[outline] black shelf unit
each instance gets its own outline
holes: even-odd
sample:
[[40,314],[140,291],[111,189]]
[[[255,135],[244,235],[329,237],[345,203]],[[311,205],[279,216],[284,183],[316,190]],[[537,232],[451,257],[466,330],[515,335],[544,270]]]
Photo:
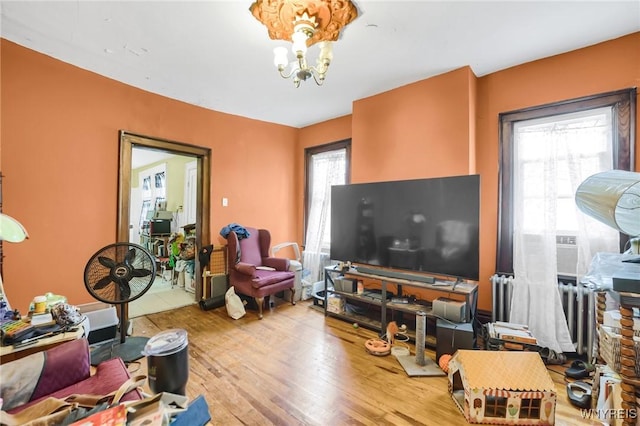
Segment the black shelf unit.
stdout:
[[[388,285],[396,286],[396,294],[392,296],[403,297],[403,287],[426,289],[447,294],[455,294],[464,296],[466,305],[466,321],[471,322],[475,317],[477,309],[478,287],[477,283],[462,283],[438,281],[432,284],[423,282],[366,273],[360,273],[355,270],[344,272],[334,266],[324,268],[324,308],[325,316],[330,316],[346,321],[355,322],[360,325],[378,332],[383,335],[386,331],[388,317],[402,321],[404,313],[414,317],[420,311],[424,312],[431,324],[427,324],[427,335],[425,341],[427,345],[435,347],[435,321],[437,317],[433,313],[430,304],[392,302],[388,297],[389,292]],[[364,293],[360,294],[334,290],[335,278],[344,276],[355,279],[364,278],[380,282],[380,296],[374,298]],[[334,312],[328,309],[330,294],[338,295],[344,299],[346,308],[348,302],[353,302],[377,308],[380,310],[379,314],[371,315],[366,315],[350,312]],[[408,333],[409,338],[415,341],[415,331],[410,329]]]

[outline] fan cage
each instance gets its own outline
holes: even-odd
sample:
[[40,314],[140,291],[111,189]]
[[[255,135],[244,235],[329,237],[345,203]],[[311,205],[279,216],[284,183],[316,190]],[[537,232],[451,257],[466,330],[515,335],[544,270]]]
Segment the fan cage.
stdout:
[[[130,302],[139,298],[146,292],[153,282],[156,270],[154,257],[143,247],[135,244],[127,243],[116,243],[103,248],[94,254],[87,264],[85,270],[85,285],[90,294],[95,298],[103,303],[114,304],[125,303]],[[127,298],[122,298],[117,285],[113,282],[101,289],[94,288],[100,279],[109,277],[111,269],[99,262],[99,257],[105,257],[119,263],[124,262],[125,257],[132,248],[136,254],[132,264],[136,269],[147,269],[151,272],[150,277],[133,277],[129,279],[128,284],[132,294]]]

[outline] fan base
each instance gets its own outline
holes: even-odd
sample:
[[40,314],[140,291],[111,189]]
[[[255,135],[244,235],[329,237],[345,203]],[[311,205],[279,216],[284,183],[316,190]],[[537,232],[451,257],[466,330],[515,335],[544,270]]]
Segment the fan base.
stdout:
[[127,337],[124,343],[122,343],[118,340],[101,345],[91,351],[91,365],[95,366],[104,361],[119,357],[126,363],[132,362],[145,356],[141,353],[150,338],[133,336],[134,337]]

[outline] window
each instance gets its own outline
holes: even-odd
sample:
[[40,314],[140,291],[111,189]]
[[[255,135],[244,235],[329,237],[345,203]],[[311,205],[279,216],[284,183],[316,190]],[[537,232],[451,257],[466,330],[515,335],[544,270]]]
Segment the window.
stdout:
[[[635,130],[636,89],[630,89],[603,94],[506,113],[500,115],[500,186],[499,231],[497,269],[498,274],[513,274],[514,217],[519,208],[522,215],[519,223],[527,237],[534,239],[542,235],[542,219],[547,211],[544,207],[550,203],[554,205],[552,221],[556,223],[556,236],[559,273],[573,275],[570,264],[580,245],[584,243],[577,235],[574,195],[575,181],[580,182],[590,175],[602,171],[613,169],[632,170],[633,137]],[[543,191],[540,183],[541,175],[548,174],[550,161],[554,161],[555,184],[551,191]],[[619,235],[619,243],[621,250],[626,242],[626,236]]]
[[505,397],[494,396],[490,395],[485,395],[485,409],[484,413],[485,417],[495,417],[502,418],[506,417],[507,409],[507,403],[508,399]]
[[308,279],[312,282],[321,280],[323,268],[329,261],[330,239],[331,186],[349,183],[350,139],[322,146],[306,149],[305,154],[306,159],[305,190],[305,234],[303,260],[304,267],[309,273]]
[[541,399],[532,399],[522,398],[520,408],[519,418],[526,419],[539,419],[540,415]]
[[349,183],[350,139],[339,142],[307,149],[305,153],[306,158],[305,223],[305,243],[309,231],[308,227],[313,216],[320,215],[324,205],[327,213],[326,218],[322,220],[321,248],[328,253],[330,246],[330,213],[330,189],[332,185]]

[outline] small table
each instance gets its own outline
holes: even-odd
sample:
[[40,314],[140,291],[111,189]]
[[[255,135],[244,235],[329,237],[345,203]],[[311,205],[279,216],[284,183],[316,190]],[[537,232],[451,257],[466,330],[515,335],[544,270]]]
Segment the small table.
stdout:
[[0,346],[0,364],[2,364],[31,355],[31,354],[47,350],[60,344],[69,341],[81,338],[85,335],[84,326],[80,325],[69,331],[64,332],[48,337],[44,337],[35,341],[34,343],[19,347],[16,349],[13,345],[7,346]]

